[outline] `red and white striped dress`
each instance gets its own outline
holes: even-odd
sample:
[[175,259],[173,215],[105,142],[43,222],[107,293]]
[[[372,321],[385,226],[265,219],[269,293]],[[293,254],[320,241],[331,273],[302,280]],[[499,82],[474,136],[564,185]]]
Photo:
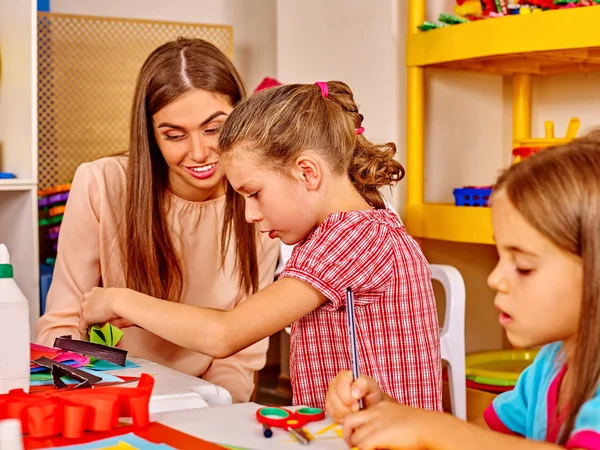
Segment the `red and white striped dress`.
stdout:
[[388,209],[333,213],[302,242],[296,246],[280,277],[292,277],[308,283],[324,294],[328,300],[323,305],[291,325],[290,368],[294,404],[324,408],[328,384],[339,371],[351,369],[345,308],[345,293],[347,286],[354,291],[358,349],[359,370],[377,381],[384,392],[406,405],[433,410],[442,411],[442,387],[439,327],[429,265],[416,242],[408,234],[396,214]]

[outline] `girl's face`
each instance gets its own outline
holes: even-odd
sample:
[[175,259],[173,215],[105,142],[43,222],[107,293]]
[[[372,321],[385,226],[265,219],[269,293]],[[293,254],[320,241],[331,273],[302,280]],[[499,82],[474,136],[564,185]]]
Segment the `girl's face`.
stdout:
[[169,169],[169,187],[173,194],[185,200],[199,202],[216,198],[224,194],[225,188],[223,171],[218,162],[219,158],[215,150],[217,146],[220,128],[228,114],[233,110],[227,97],[219,94],[200,89],[186,93],[169,104],[153,115],[152,121],[155,138]]
[[495,305],[500,312],[499,322],[506,330],[508,339],[514,346],[526,348],[559,340],[564,341],[567,348],[573,343],[577,330],[582,298],[583,268],[581,258],[557,246],[531,226],[512,204],[503,191],[494,194],[492,205],[492,221],[496,244],[499,255],[499,262],[488,278],[488,285],[496,291]]
[[286,244],[293,245],[305,239],[308,235],[318,224],[317,211],[317,205],[300,176],[296,177],[292,170],[290,176],[286,176],[260,165],[249,149],[236,149],[224,159],[224,166],[227,177],[234,189],[245,198],[245,215],[247,222],[256,223],[262,234],[267,232],[270,238],[278,238]]

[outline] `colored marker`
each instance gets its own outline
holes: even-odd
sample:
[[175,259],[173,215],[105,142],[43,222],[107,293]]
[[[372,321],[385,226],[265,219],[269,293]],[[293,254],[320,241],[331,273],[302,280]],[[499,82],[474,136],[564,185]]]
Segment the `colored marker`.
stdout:
[[[359,371],[358,358],[356,334],[356,327],[354,305],[354,296],[350,287],[347,287],[346,296],[346,306],[349,340],[349,346],[351,361],[351,366],[353,378],[354,381],[359,378]],[[362,398],[358,400],[360,410],[364,409],[363,399]]]
[[262,425],[263,429],[263,434],[265,438],[269,438],[272,437],[273,433],[269,425],[265,424]]
[[303,430],[299,428],[298,429],[288,428],[287,431],[299,441],[301,445],[308,445],[310,441],[304,430]]

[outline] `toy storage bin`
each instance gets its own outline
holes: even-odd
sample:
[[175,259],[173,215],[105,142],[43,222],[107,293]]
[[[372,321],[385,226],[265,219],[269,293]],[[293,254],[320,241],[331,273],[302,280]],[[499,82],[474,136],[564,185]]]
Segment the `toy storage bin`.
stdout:
[[484,207],[488,206],[489,198],[492,192],[492,187],[490,186],[482,187],[466,186],[462,188],[455,188],[453,191],[456,206],[469,206]]

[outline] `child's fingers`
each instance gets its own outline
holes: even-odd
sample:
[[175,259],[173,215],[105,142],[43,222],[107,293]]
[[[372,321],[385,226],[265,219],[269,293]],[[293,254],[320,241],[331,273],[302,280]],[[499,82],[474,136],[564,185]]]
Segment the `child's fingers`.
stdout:
[[351,413],[350,409],[345,405],[341,401],[338,396],[331,396],[327,398],[326,407],[326,411],[336,423],[343,423],[344,418]]
[[334,394],[338,396],[342,403],[348,407],[355,403],[355,399],[352,394],[351,389],[353,381],[352,375],[350,371],[345,371],[339,373],[336,377],[335,381],[332,385],[332,390]]
[[352,383],[351,394],[354,399],[359,399],[364,397],[372,393],[376,393],[380,391],[380,389],[376,382],[372,379],[362,374],[357,380]]
[[357,444],[357,439],[354,433],[358,433],[362,427],[364,427],[369,421],[372,415],[372,411],[368,410],[364,410],[357,413],[352,414],[346,417],[343,424],[343,435],[344,439],[349,446],[352,447]]
[[377,413],[377,407],[372,409],[366,409],[350,415],[345,419],[344,424],[344,430],[347,430],[351,433],[352,430],[360,427],[371,420]]
[[380,436],[381,430],[377,423],[369,422],[355,430],[351,437],[351,441],[350,445],[363,450],[373,450],[381,448],[381,438]]

